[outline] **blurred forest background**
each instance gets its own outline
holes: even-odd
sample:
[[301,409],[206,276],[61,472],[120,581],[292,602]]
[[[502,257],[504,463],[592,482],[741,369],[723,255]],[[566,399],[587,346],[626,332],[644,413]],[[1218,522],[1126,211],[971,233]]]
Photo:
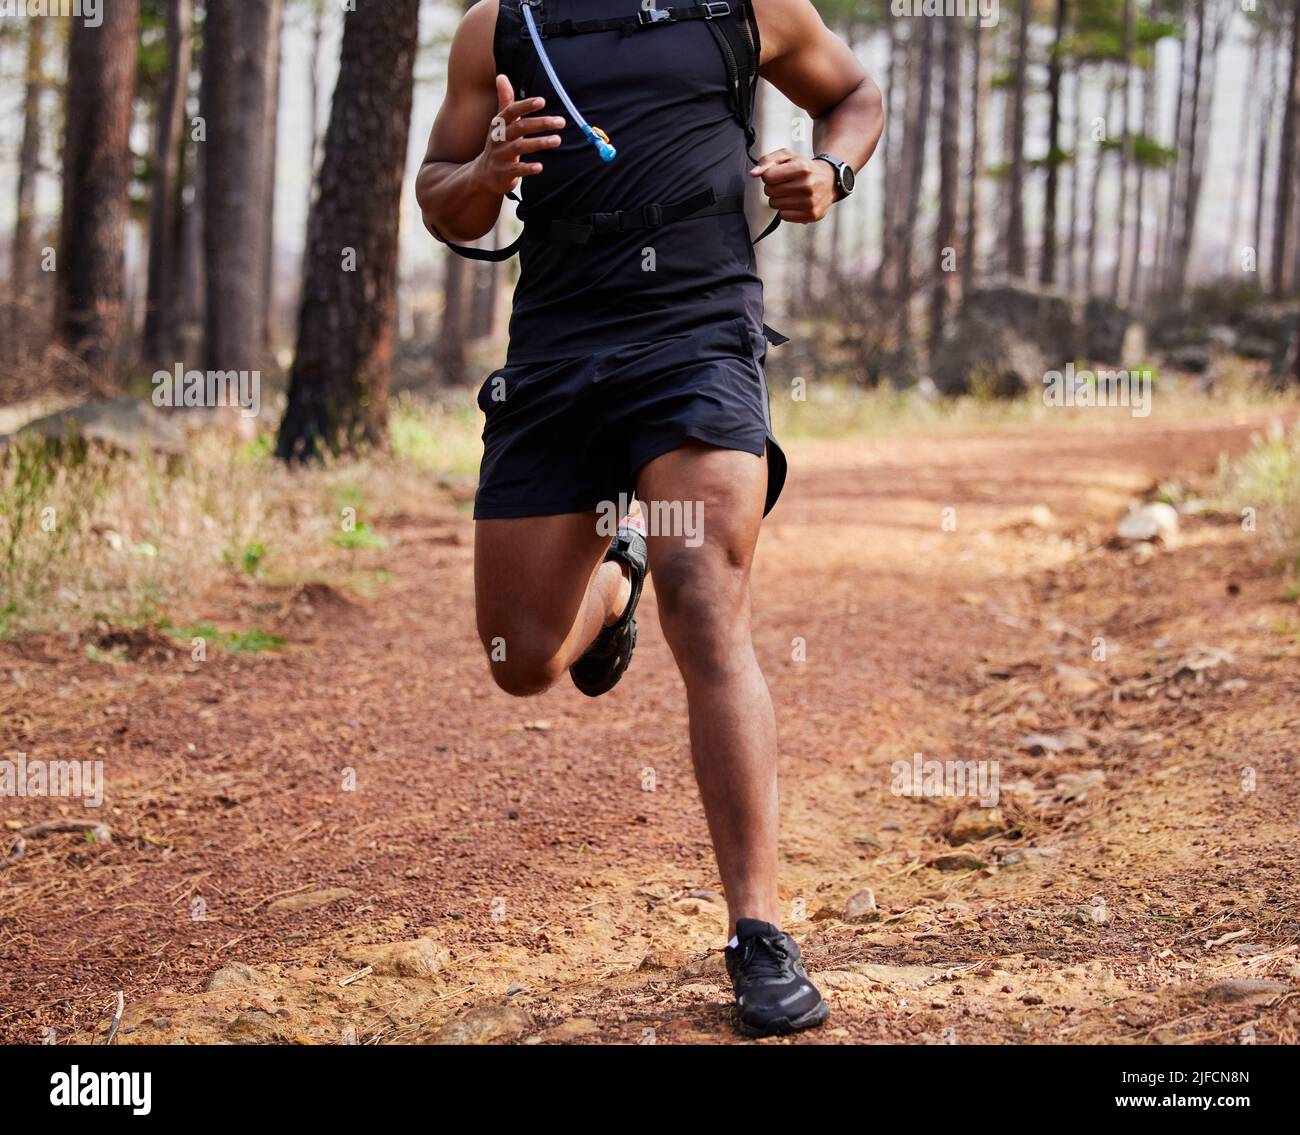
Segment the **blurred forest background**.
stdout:
[[[7,402],[38,394],[109,395],[159,368],[299,370],[298,382],[334,394],[306,399],[296,441],[314,430],[348,439],[382,437],[390,355],[397,388],[453,386],[476,379],[501,346],[515,266],[471,265],[449,255],[422,232],[410,187],[443,88],[447,50],[461,7],[450,0],[364,0],[351,15],[330,0],[106,0],[100,28],[75,19],[0,19],[0,223],[7,302],[0,395]],[[1014,364],[972,354],[962,299],[1008,282],[1047,324],[1065,313],[1024,293],[1091,299],[1075,353],[1117,363],[1124,328],[1137,313],[1152,327],[1154,344],[1197,369],[1213,326],[1232,327],[1248,355],[1275,355],[1292,326],[1258,302],[1292,298],[1300,278],[1296,215],[1299,2],[1211,0],[1004,0],[994,20],[911,16],[912,6],[880,0],[816,0],[824,17],[856,50],[886,93],[889,131],[858,195],[819,227],[783,230],[761,256],[774,319],[813,321],[789,356],[799,373],[837,371],[854,382],[906,385],[930,376],[945,390],[963,389],[983,368],[995,382],[1023,380]],[[799,113],[768,87],[760,107],[763,149],[799,144]],[[1007,310],[1005,293],[965,312],[968,322]],[[356,248],[362,269],[341,280],[340,248]],[[510,239],[509,209],[497,239]]]

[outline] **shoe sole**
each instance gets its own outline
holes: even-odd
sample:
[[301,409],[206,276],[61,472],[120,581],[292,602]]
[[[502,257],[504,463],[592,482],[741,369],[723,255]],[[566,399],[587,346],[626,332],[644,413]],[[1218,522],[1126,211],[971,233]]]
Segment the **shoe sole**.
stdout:
[[743,1036],[756,1039],[772,1036],[786,1035],[818,1026],[826,1021],[830,1012],[828,1004],[824,1001],[807,1013],[793,1020],[782,1018],[762,1028],[750,1025],[742,1020],[739,1021],[739,1030]]
[[603,676],[601,681],[597,683],[588,682],[574,673],[574,667],[570,666],[570,676],[576,688],[587,697],[596,698],[608,692],[618,685],[630,667],[637,640],[637,623],[634,615],[628,624],[629,638],[626,656],[612,675]]

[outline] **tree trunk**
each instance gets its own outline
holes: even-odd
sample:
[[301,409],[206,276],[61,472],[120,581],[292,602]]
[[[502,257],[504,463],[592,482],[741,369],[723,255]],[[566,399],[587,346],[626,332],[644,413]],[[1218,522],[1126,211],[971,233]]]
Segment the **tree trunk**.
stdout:
[[[313,0],[312,19],[309,58],[309,80],[308,127],[310,139],[310,150],[307,201],[309,218],[315,203],[317,193],[321,143],[320,115],[319,110],[321,98],[321,73],[325,18],[325,0]],[[305,239],[300,277],[305,275],[307,264],[307,245]]]
[[985,87],[982,75],[982,52],[983,30],[977,23],[972,30],[972,76],[970,124],[971,146],[967,180],[966,219],[962,266],[962,286],[964,295],[973,288],[976,279],[980,226],[980,184],[983,170],[984,150],[983,136]]
[[1270,47],[1271,65],[1269,69],[1269,85],[1261,116],[1256,167],[1256,181],[1253,244],[1256,259],[1257,285],[1263,291],[1264,249],[1264,233],[1269,142],[1269,128],[1275,108],[1278,84],[1278,63],[1281,52],[1280,44],[1272,43]]
[[[178,293],[173,344],[178,358],[199,358],[203,349],[203,324],[206,305],[206,280],[203,250],[202,195],[197,169],[189,200],[182,202],[177,235],[176,278]],[[195,153],[196,162],[201,161],[201,154]]]
[[63,177],[63,203],[59,253],[56,324],[62,343],[94,370],[105,366],[116,348],[124,313],[125,285],[125,234],[128,217],[131,158],[129,144],[138,42],[139,0],[123,0],[103,8],[101,26],[91,27],[81,20],[73,21],[69,42]]
[[[1182,224],[1182,240],[1179,250],[1180,272],[1177,284],[1180,296],[1186,285],[1186,278],[1192,262],[1192,252],[1195,242],[1198,211],[1205,166],[1210,147],[1218,53],[1232,10],[1226,6],[1214,11],[1215,20],[1209,20],[1204,0],[1198,4],[1202,27],[1198,40],[1197,80],[1193,106],[1193,127],[1184,220]],[[1201,46],[1207,33],[1210,37],[1208,49],[1203,51]]]
[[[1104,142],[1097,142],[1089,205],[1089,225],[1087,237],[1084,276],[1083,282],[1085,294],[1090,295],[1095,294],[1097,244],[1100,219],[1100,197],[1105,161]],[[1107,65],[1107,99],[1105,111],[1106,135],[1109,138],[1109,125],[1114,113],[1117,85],[1112,65]]]
[[[1135,207],[1134,216],[1133,255],[1130,274],[1128,303],[1133,306],[1140,304],[1142,296],[1142,260],[1147,177],[1146,163],[1138,163]],[[1153,61],[1149,67],[1143,69],[1140,75],[1141,83],[1141,131],[1144,138],[1151,139],[1154,129],[1156,76]]]
[[1013,278],[1024,278],[1026,273],[1026,248],[1023,210],[1024,206],[1026,110],[1029,34],[1031,7],[1030,0],[1019,0],[1017,41],[1012,108],[1012,138],[1013,150],[1011,158],[1007,230],[1007,271]]
[[266,220],[264,236],[265,242],[263,291],[266,307],[266,315],[263,325],[263,350],[266,357],[272,357],[274,348],[275,310],[275,199],[277,179],[277,157],[278,153],[280,88],[283,51],[284,12],[282,6],[276,17],[275,42],[270,95],[267,104],[267,115],[264,130],[268,182],[266,192],[269,212]]
[[807,314],[818,309],[819,254],[818,225],[801,226],[800,246],[802,280],[800,284],[799,309],[802,314]]
[[[472,291],[475,279],[475,264],[444,248],[444,293],[443,318],[436,355],[442,383],[451,386],[464,385],[468,379],[468,365],[467,352],[473,309]],[[750,196],[756,209],[765,205],[765,198]],[[468,11],[476,0],[462,0],[464,9]]]
[[1295,186],[1296,139],[1297,117],[1300,112],[1300,0],[1293,0],[1290,29],[1289,64],[1286,88],[1286,103],[1282,126],[1282,134],[1277,173],[1276,203],[1274,213],[1272,272],[1272,291],[1274,298],[1281,299],[1287,291],[1289,263],[1288,251],[1292,227]]
[[266,267],[272,211],[272,174],[267,133],[274,93],[283,0],[207,0],[204,40],[202,107],[208,137],[204,145],[204,238],[207,282],[206,369],[254,371],[264,362],[267,321]]
[[937,350],[943,336],[956,280],[954,261],[949,269],[944,264],[956,255],[959,191],[961,66],[963,22],[954,18],[943,22],[942,65],[942,104],[940,122],[940,187],[939,216],[935,239],[936,250],[933,264],[934,282],[931,301],[930,344],[931,358]]
[[41,98],[44,89],[45,21],[41,19],[28,20],[28,29],[22,141],[20,149],[16,216],[11,255],[11,297],[7,353],[17,353],[20,342],[26,338],[26,329],[35,324],[32,318],[35,297],[29,293],[36,274],[35,221],[36,211],[36,190],[42,141]]
[[[195,128],[188,120],[181,146],[181,190],[178,200],[178,214],[174,237],[173,263],[176,294],[173,304],[172,348],[178,359],[202,359],[204,318],[206,309],[206,279],[203,246],[204,147],[195,140]],[[187,121],[197,108],[194,100],[186,103]],[[200,67],[196,35],[193,67]]]
[[1077,249],[1082,197],[1082,176],[1081,159],[1083,140],[1083,101],[1084,73],[1082,63],[1076,63],[1072,71],[1072,151],[1070,186],[1070,215],[1065,254],[1065,286],[1068,292],[1075,295],[1078,285],[1078,256]]
[[149,258],[144,341],[144,355],[150,365],[163,363],[172,349],[177,294],[174,258],[182,186],[180,174],[193,39],[192,0],[169,0],[167,14],[167,68],[156,114],[152,178],[150,191]]
[[893,276],[896,259],[895,239],[898,228],[899,167],[901,163],[898,138],[903,122],[895,94],[903,89],[903,63],[906,59],[910,68],[915,42],[910,40],[905,49],[899,31],[902,21],[892,20],[889,26],[888,98],[889,105],[885,120],[885,136],[881,147],[883,199],[879,212],[881,221],[880,239],[881,253],[873,288],[878,299],[883,299],[894,286]]
[[414,64],[418,42],[419,0],[360,0],[345,15],[341,63],[324,149],[319,194],[309,225],[309,254],[288,407],[278,435],[277,454],[285,460],[303,460],[327,450],[337,452],[386,443],[388,399],[395,328],[400,206],[414,89]]
[[1057,227],[1061,110],[1062,56],[1067,20],[1068,0],[1057,0],[1055,17],[1054,40],[1049,65],[1048,91],[1050,108],[1043,239],[1039,276],[1040,283],[1046,286],[1054,286],[1057,276]]
[[1133,135],[1130,126],[1130,108],[1132,91],[1135,11],[1133,0],[1124,0],[1123,13],[1123,78],[1121,100],[1121,148],[1119,154],[1119,175],[1118,180],[1119,200],[1117,214],[1116,257],[1111,280],[1110,297],[1113,302],[1119,303],[1122,279],[1127,231],[1128,203],[1128,182],[1134,154]]
[[468,378],[467,346],[471,305],[469,293],[474,276],[473,263],[449,251],[444,249],[444,295],[443,316],[437,352],[442,384],[453,386],[464,385]]
[[843,253],[846,236],[844,223],[845,209],[831,211],[830,219],[831,225],[830,229],[829,252],[827,264],[827,272],[832,288],[838,291],[843,272]]
[[[468,337],[472,340],[489,339],[495,334],[496,326],[498,283],[501,265],[493,262],[473,262],[471,275],[472,287]],[[494,247],[499,247],[508,242],[508,238],[503,237],[504,221],[504,216],[498,220],[493,232]]]
[[[1157,287],[1162,293],[1168,290],[1169,262],[1174,246],[1176,218],[1180,215],[1178,205],[1184,159],[1183,149],[1184,107],[1188,100],[1188,59],[1188,31],[1178,38],[1179,60],[1177,98],[1175,102],[1175,118],[1172,138],[1175,157],[1169,168],[1163,221],[1158,241],[1156,271]],[[1188,0],[1184,0],[1182,13],[1184,29],[1190,29],[1191,9]]]
[[[1006,239],[1009,210],[1010,184],[1009,170],[1013,148],[1013,115],[1011,109],[1011,93],[1003,83],[998,89],[999,144],[997,165],[998,175],[991,226],[996,238],[990,261],[993,271],[999,275],[1007,271]],[[1009,58],[1014,50],[1016,31],[1009,19],[1002,19],[998,25],[992,62],[995,69],[999,58]],[[999,54],[999,42],[1002,49]]]
[[924,163],[930,111],[933,62],[933,20],[928,19],[921,21],[919,50],[915,58],[915,68],[909,63],[908,120],[906,125],[903,149],[903,175],[906,179],[906,199],[900,206],[900,230],[898,236],[898,253],[897,336],[900,350],[906,352],[912,344],[910,304],[913,289],[912,259],[917,217],[924,173]]
[[1255,105],[1258,100],[1258,80],[1262,59],[1262,35],[1258,28],[1252,43],[1244,97],[1245,118],[1241,123],[1234,168],[1235,172],[1224,275],[1230,276],[1241,271],[1240,254],[1240,226],[1246,194],[1249,165],[1250,139],[1255,126]]
[[1191,223],[1194,217],[1193,194],[1198,136],[1200,131],[1201,97],[1204,74],[1206,28],[1206,0],[1195,0],[1196,45],[1192,66],[1192,89],[1185,143],[1180,164],[1182,169],[1181,188],[1171,212],[1169,224],[1170,238],[1167,254],[1166,296],[1171,299],[1181,298],[1185,290],[1185,276],[1190,259],[1189,248],[1192,236]]

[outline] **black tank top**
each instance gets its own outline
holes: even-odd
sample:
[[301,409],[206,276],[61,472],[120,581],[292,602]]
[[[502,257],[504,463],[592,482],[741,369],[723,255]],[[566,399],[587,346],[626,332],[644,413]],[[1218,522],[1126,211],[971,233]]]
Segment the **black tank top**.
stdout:
[[[539,156],[545,172],[521,179],[519,220],[558,219],[680,201],[710,187],[721,197],[745,192],[749,168],[744,131],[734,112],[723,53],[706,23],[696,19],[623,35],[616,31],[546,38],[545,43],[559,78],[588,122],[606,131],[619,152],[615,162],[605,163],[571,120],[562,132],[562,145]],[[507,362],[573,358],[613,346],[686,335],[710,323],[745,316],[758,334],[763,327],[763,290],[743,212],[675,221],[658,229],[599,236],[584,245],[525,240],[520,251],[520,276],[514,294]],[[497,66],[523,94],[547,98],[545,112],[569,118],[527,38],[522,39],[518,0],[502,0],[496,32]],[[641,0],[545,0],[545,20],[602,19],[637,14]]]

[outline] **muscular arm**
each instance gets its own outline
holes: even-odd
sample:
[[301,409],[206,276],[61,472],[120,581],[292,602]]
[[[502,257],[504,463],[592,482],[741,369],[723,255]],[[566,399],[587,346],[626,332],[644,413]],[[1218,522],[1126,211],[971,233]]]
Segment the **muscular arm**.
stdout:
[[433,126],[424,162],[417,177],[416,194],[426,227],[438,238],[464,244],[488,233],[497,221],[505,194],[516,187],[520,178],[542,172],[540,162],[523,160],[559,144],[558,135],[541,132],[561,130],[564,119],[535,115],[546,103],[540,97],[516,102],[509,80],[495,73],[493,42],[499,0],[482,0],[467,13],[454,38],[449,59],[447,92]]
[[[760,74],[814,119],[814,153],[827,153],[848,163],[857,171],[864,167],[876,149],[884,127],[883,102],[879,89],[848,46],[827,28],[810,0],[753,0],[762,42]],[[783,148],[764,157],[751,173],[763,178],[768,196],[786,220],[805,224],[825,217],[834,201],[834,172],[826,162],[811,161]]]

